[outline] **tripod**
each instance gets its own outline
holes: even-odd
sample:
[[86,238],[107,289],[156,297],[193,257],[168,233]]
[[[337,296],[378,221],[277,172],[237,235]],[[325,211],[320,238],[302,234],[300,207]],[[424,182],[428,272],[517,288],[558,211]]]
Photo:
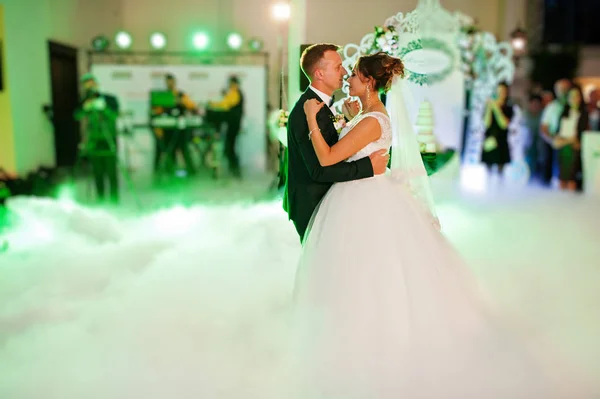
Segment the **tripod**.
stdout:
[[[121,174],[133,196],[137,206],[141,209],[141,203],[130,176],[127,169],[120,160],[116,144],[118,135],[116,132],[114,139],[109,132],[111,121],[107,121],[107,117],[99,110],[87,111],[88,125],[93,126],[96,138],[92,141],[90,137],[86,142],[86,145],[79,149],[74,167],[74,176],[80,168],[85,158],[97,163],[99,158],[103,158],[107,159],[114,158],[116,163],[116,169]],[[106,148],[99,148],[98,143],[106,143]],[[118,182],[112,182],[112,184],[118,184]],[[100,137],[96,137],[99,135],[100,131]],[[103,179],[105,176],[101,176]]]

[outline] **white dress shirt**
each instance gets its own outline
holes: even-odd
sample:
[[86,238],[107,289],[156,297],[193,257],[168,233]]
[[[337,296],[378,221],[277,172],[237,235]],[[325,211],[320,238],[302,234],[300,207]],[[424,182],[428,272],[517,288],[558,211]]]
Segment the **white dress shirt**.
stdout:
[[547,105],[542,114],[541,121],[541,125],[548,125],[550,135],[552,136],[556,135],[559,131],[560,127],[561,116],[563,112],[564,108],[564,104],[558,100],[554,100],[549,104]]
[[[331,102],[332,98],[332,97],[315,88],[313,87],[315,86],[309,85],[310,89],[318,95],[323,102],[327,105]],[[330,109],[331,111],[335,116],[336,112],[333,103]]]

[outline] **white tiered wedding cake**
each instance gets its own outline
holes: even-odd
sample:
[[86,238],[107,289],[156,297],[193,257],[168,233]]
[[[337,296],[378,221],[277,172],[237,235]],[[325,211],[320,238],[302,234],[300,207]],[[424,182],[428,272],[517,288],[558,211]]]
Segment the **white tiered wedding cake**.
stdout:
[[436,153],[436,140],[433,132],[434,126],[432,105],[429,101],[425,101],[420,104],[416,123],[417,133],[417,139],[420,145],[420,149],[422,153]]

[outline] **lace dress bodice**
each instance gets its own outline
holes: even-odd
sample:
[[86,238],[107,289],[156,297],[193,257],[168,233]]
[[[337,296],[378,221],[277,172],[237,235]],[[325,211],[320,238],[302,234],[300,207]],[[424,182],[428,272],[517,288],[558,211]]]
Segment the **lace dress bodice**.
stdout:
[[379,112],[369,112],[358,116],[341,131],[339,139],[341,140],[348,133],[362,120],[367,117],[372,117],[378,120],[381,127],[381,137],[377,140],[370,143],[351,157],[347,159],[347,162],[358,160],[368,156],[374,152],[383,149],[388,149],[391,147],[392,139],[392,132],[391,123],[389,117],[383,113]]

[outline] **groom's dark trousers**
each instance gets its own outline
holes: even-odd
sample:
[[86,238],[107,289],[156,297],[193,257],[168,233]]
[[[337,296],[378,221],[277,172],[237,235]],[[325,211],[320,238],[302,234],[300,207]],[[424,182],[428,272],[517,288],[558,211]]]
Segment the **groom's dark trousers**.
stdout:
[[[320,165],[312,144],[308,136],[309,131],[303,104],[309,99],[316,99],[322,101],[317,94],[308,88],[299,99],[289,115],[287,135],[288,144],[287,153],[287,176],[283,204],[284,208],[293,222],[302,242],[312,215],[314,211],[333,183],[356,180],[373,176],[373,169],[369,157],[351,162],[341,162],[337,164],[325,167]],[[333,146],[338,140],[338,134],[333,123],[333,114],[328,107],[324,106],[317,115],[317,121],[323,137],[329,146]]]

